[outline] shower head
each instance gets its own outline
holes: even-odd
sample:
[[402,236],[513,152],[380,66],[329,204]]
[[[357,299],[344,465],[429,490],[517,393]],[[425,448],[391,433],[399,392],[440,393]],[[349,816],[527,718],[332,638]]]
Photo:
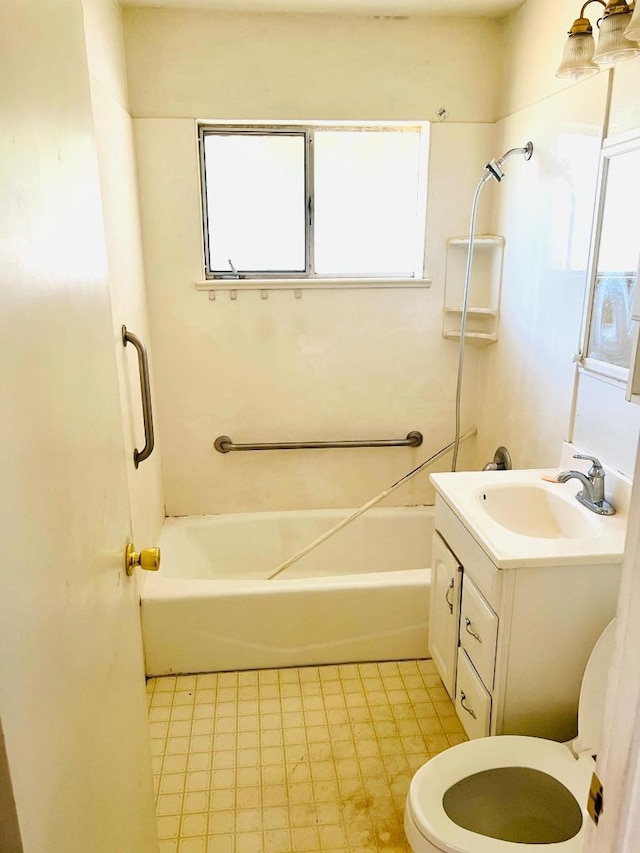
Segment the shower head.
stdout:
[[533,150],[533,145],[530,140],[524,147],[518,147],[510,149],[506,152],[498,159],[491,160],[485,167],[487,174],[486,178],[493,177],[499,182],[504,178],[504,174],[503,167],[506,160],[514,154],[521,153],[526,161],[532,158]]

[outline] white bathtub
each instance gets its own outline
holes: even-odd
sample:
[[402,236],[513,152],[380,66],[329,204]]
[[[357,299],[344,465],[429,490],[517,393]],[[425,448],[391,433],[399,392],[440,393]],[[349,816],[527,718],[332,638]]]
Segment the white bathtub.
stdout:
[[144,586],[141,611],[147,675],[154,675],[428,657],[427,644],[433,507],[372,509],[271,582],[265,579],[277,566],[351,512],[347,510],[293,511],[166,519],[160,538],[162,561],[160,573],[149,576]]

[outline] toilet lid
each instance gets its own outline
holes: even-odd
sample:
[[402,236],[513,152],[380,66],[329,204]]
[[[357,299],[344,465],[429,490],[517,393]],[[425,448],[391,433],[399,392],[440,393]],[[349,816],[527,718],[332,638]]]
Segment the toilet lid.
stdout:
[[[519,736],[498,736],[462,743],[431,759],[415,775],[409,789],[407,808],[415,826],[423,837],[444,853],[547,853],[580,853],[584,841],[587,794],[594,765],[591,759],[584,757],[577,760],[563,744],[543,739]],[[451,801],[451,792],[461,783],[487,771],[496,771],[501,768],[524,768],[535,772],[530,775],[552,777],[548,782],[563,788],[569,811],[573,814],[567,825],[562,816],[563,840],[537,841],[507,840],[463,827],[449,815],[456,812],[445,808],[445,801]],[[533,797],[525,806],[527,826],[545,821],[549,811],[536,809]],[[518,828],[509,827],[508,838],[526,837]],[[499,798],[495,811],[505,813]],[[502,825],[510,823],[501,818]]]
[[585,669],[580,694],[578,716],[578,736],[572,747],[576,754],[584,753],[595,756],[599,751],[604,711],[608,675],[615,642],[615,619],[613,619],[602,632],[592,651]]

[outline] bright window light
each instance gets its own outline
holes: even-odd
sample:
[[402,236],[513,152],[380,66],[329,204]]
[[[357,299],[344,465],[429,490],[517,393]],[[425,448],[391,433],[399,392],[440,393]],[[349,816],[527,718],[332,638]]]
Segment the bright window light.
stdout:
[[314,136],[315,241],[314,246],[315,269],[318,274],[357,275],[414,275],[419,223],[420,134],[416,132],[329,131],[317,130]]
[[270,126],[230,127],[200,126],[205,249],[205,271],[207,278],[310,278],[371,277],[410,278],[422,276],[426,203],[427,125],[396,125],[390,126]]
[[208,246],[210,270],[229,271],[233,268],[244,271],[305,271],[305,215],[306,203],[305,180],[305,135],[208,134],[204,138],[204,153]]

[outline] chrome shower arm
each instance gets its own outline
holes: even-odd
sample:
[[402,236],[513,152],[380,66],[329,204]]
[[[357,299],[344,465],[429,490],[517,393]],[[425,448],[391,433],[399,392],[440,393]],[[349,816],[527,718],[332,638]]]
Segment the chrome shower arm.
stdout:
[[530,140],[525,146],[512,148],[505,152],[500,158],[491,160],[486,165],[487,175],[495,178],[499,183],[504,177],[503,167],[506,160],[511,156],[515,154],[522,154],[525,160],[530,160],[533,153],[533,145]]
[[515,147],[510,149],[501,156],[500,161],[504,161],[511,156],[518,153],[522,154],[527,161],[531,159],[533,152],[533,145],[530,140],[524,147]]

